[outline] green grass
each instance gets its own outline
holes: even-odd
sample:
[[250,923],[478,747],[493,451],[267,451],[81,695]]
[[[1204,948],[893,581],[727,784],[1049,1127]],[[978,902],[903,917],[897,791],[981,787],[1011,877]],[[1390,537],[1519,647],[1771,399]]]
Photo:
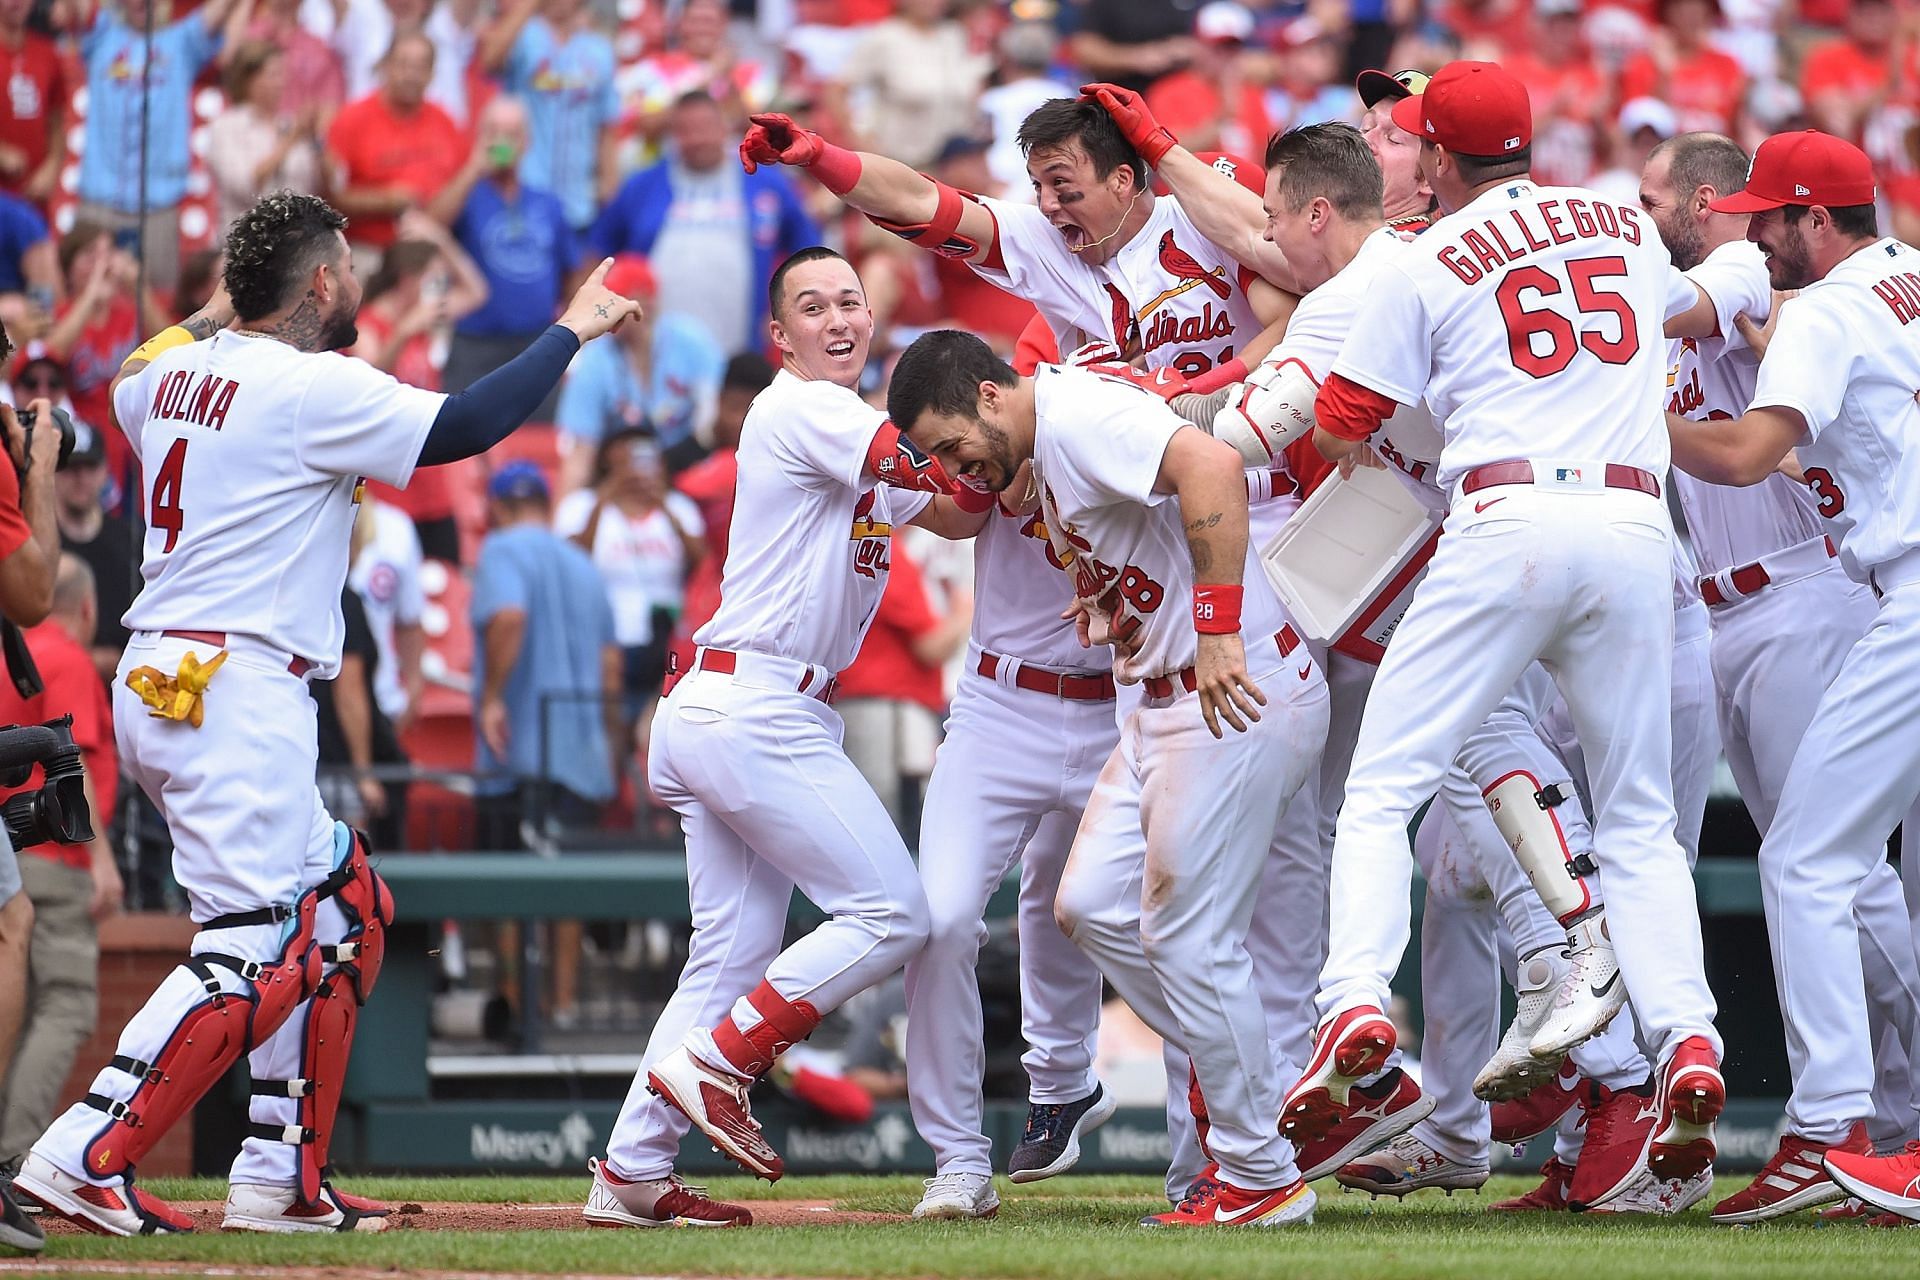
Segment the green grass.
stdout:
[[[1492,1199],[1526,1189],[1528,1180],[1498,1177],[1480,1196],[1424,1192],[1401,1204],[1342,1194],[1326,1181],[1316,1227],[1288,1231],[1145,1232],[1133,1223],[1160,1205],[1152,1180],[1086,1176],[1020,1188],[1002,1182],[1003,1211],[991,1222],[807,1226],[722,1232],[680,1231],[472,1233],[402,1231],[362,1237],[278,1237],[215,1235],[129,1240],[65,1237],[49,1241],[49,1257],[194,1261],[242,1269],[288,1264],[366,1268],[717,1276],[1053,1278],[1111,1277],[1121,1280],[1237,1280],[1238,1276],[1310,1280],[1408,1280],[1510,1276],[1551,1280],[1628,1280],[1675,1277],[1698,1280],[1845,1275],[1849,1280],[1920,1275],[1920,1228],[1889,1232],[1852,1224],[1822,1226],[1809,1214],[1750,1230],[1714,1227],[1699,1209],[1669,1221],[1611,1221],[1598,1217],[1497,1217],[1481,1211]],[[585,1178],[353,1179],[353,1190],[389,1200],[566,1203],[584,1198]],[[711,1189],[726,1199],[829,1199],[848,1210],[905,1212],[918,1197],[919,1180],[905,1177],[795,1178],[771,1188],[742,1179],[716,1179]],[[206,1200],[224,1193],[218,1182],[155,1180],[152,1190],[165,1197]]]

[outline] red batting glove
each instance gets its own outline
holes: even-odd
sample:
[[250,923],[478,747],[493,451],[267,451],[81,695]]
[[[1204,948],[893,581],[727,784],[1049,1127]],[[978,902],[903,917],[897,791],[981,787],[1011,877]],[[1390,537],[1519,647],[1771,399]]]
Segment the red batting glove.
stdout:
[[784,164],[803,167],[813,165],[819,158],[826,143],[820,135],[797,125],[789,116],[779,113],[760,113],[749,116],[750,125],[739,145],[739,153],[745,172],[754,173],[760,165]]
[[1114,362],[1083,365],[1089,370],[1125,379],[1169,402],[1175,397],[1191,390],[1189,380],[1179,371],[1171,367],[1163,367],[1152,370],[1144,370],[1130,364]]
[[1169,151],[1178,145],[1178,140],[1156,120],[1139,93],[1113,84],[1097,82],[1081,86],[1082,97],[1090,97],[1108,113],[1127,140],[1149,166],[1157,166]]

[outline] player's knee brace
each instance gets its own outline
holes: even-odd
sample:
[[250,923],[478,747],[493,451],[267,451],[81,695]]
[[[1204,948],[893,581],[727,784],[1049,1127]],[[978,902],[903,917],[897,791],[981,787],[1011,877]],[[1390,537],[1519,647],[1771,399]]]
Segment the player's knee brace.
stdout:
[[162,983],[147,1007],[170,1000],[169,983],[177,994],[177,1012],[158,1049],[140,1057],[145,1048],[124,1041],[107,1069],[136,1081],[126,1098],[112,1096],[120,1089],[98,1082],[82,1101],[108,1118],[105,1126],[86,1146],[82,1156],[88,1176],[99,1178],[129,1173],[168,1129],[197,1102],[242,1054],[271,1035],[318,985],[322,963],[313,941],[316,899],[309,893],[293,908],[274,907],[216,918],[203,926],[203,932],[292,923],[278,957],[257,961],[210,950],[196,953]]
[[1500,778],[1483,790],[1485,801],[1497,827],[1546,907],[1564,927],[1573,923],[1595,909],[1587,878],[1597,870],[1590,853],[1575,854],[1554,810],[1569,797],[1564,784],[1544,784],[1528,771],[1513,771]]
[[317,946],[326,968],[301,1016],[298,1076],[282,1080],[255,1078],[252,1089],[254,1096],[292,1099],[297,1104],[292,1124],[251,1123],[252,1137],[297,1146],[301,1194],[309,1202],[316,1200],[326,1179],[330,1148],[359,1013],[377,981],[394,912],[392,892],[369,864],[366,838],[359,832],[347,832],[347,853],[337,870],[314,891],[318,901],[333,900],[348,924],[339,941]]

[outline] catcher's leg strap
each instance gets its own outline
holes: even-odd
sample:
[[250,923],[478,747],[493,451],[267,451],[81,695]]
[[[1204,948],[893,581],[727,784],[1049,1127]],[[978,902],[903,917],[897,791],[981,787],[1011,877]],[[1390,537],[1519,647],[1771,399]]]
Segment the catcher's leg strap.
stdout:
[[1544,784],[1530,772],[1519,770],[1503,775],[1482,792],[1493,821],[1546,907],[1564,927],[1572,924],[1595,909],[1587,877],[1597,871],[1590,853],[1576,854],[1569,845],[1555,810],[1569,798],[1563,784]]

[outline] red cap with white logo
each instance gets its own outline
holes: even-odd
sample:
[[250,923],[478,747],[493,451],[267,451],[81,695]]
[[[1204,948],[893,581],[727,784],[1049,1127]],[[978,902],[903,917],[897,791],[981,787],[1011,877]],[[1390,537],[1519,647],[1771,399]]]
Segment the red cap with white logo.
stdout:
[[1419,94],[1401,99],[1393,106],[1392,119],[1400,129],[1459,154],[1489,158],[1509,155],[1530,144],[1533,132],[1532,109],[1525,84],[1495,63],[1454,61],[1435,73]]
[[1754,213],[1790,205],[1841,208],[1873,204],[1876,198],[1872,165],[1866,154],[1853,144],[1815,129],[1775,135],[1762,142],[1753,155],[1745,189],[1712,201],[1710,210],[1720,213]]

